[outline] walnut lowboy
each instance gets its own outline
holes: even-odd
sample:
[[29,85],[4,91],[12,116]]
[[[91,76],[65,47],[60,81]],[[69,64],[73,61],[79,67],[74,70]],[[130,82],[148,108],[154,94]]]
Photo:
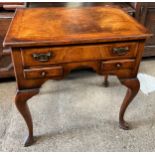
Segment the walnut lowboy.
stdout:
[[[130,129],[124,118],[124,114],[129,104],[139,91],[139,82],[137,78],[137,74],[144,47],[145,39],[152,35],[145,28],[119,8],[112,6],[100,7],[72,8],[42,8],[18,9],[12,22],[9,31],[6,36],[4,42],[4,46],[12,48],[12,60],[13,60],[16,77],[18,90],[15,99],[16,106],[23,117],[27,125],[29,134],[24,146],[29,146],[34,142],[33,135],[33,127],[31,115],[27,104],[27,100],[39,92],[39,89],[44,82],[49,79],[54,79],[58,80],[62,79],[73,70],[79,68],[92,68],[97,73],[105,76],[104,86],[108,86],[108,75],[114,75],[118,77],[121,83],[128,88],[127,93],[122,104],[119,115],[119,124],[122,129]],[[43,22],[45,26],[41,26]]]

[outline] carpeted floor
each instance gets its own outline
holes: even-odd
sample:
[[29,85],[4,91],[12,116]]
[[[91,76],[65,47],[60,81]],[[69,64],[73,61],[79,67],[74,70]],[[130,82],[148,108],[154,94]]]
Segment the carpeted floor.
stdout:
[[[134,101],[130,105],[126,113],[126,119],[132,125],[132,130],[126,131],[119,129],[118,124],[118,115],[120,106],[126,92],[126,88],[120,84],[116,77],[109,77],[110,87],[106,88],[102,87],[103,77],[99,76],[92,72],[86,71],[71,73],[70,76],[64,80],[57,82],[51,80],[46,82],[42,87],[39,94],[28,101],[31,110],[34,123],[34,131],[37,141],[33,146],[27,148],[23,147],[23,141],[27,131],[25,123],[20,115],[15,108],[13,98],[15,93],[16,83],[14,82],[4,83],[0,83],[0,151],[155,151],[155,91],[148,96],[144,95],[140,90]],[[142,61],[140,68],[140,72],[146,73],[155,76],[155,60]]]

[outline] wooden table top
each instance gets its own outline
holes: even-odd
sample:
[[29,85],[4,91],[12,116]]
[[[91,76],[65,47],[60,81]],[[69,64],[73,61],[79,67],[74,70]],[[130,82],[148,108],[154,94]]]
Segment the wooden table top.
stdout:
[[118,7],[102,6],[95,7],[75,8],[34,8],[18,9],[13,20],[4,42],[4,46],[20,47],[27,46],[36,46],[61,45],[74,44],[91,43],[108,42],[128,40],[144,39],[151,35],[146,28],[145,28],[126,13]]

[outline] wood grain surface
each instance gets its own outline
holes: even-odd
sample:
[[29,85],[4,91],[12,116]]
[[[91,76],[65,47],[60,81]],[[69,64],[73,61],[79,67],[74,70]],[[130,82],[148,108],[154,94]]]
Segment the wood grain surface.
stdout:
[[4,46],[20,47],[25,46],[34,46],[59,45],[89,43],[94,43],[111,41],[143,39],[151,35],[144,27],[137,22],[130,16],[121,9],[117,7],[112,7],[106,6],[102,7],[98,6],[97,7],[75,8],[37,8],[17,9],[15,17],[11,25],[11,27],[6,37],[4,42]]

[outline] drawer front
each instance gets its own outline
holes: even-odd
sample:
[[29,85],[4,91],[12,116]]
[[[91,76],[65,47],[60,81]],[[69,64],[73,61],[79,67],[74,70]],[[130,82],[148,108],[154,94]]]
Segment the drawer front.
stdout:
[[122,59],[124,60],[120,60],[106,61],[101,63],[101,74],[106,75],[116,75],[121,78],[127,78],[131,77],[131,78],[135,76],[134,74],[135,60],[133,59]]
[[127,59],[125,60],[115,60],[102,62],[101,67],[102,70],[105,71],[116,71],[126,69],[130,70],[134,69],[135,64],[135,60],[133,59]]
[[58,77],[63,75],[63,68],[60,66],[56,66],[54,67],[50,67],[38,68],[28,69],[24,69],[24,77],[27,79],[36,79],[47,78],[54,77]]
[[137,42],[130,42],[126,43],[119,43],[94,45],[80,46],[61,47],[49,48],[51,47],[39,48],[22,48],[21,50],[23,61],[23,65],[26,66],[31,66],[55,64],[67,63],[74,62],[87,61],[98,60],[102,60],[128,58],[132,58],[136,57],[136,55],[138,44]]

